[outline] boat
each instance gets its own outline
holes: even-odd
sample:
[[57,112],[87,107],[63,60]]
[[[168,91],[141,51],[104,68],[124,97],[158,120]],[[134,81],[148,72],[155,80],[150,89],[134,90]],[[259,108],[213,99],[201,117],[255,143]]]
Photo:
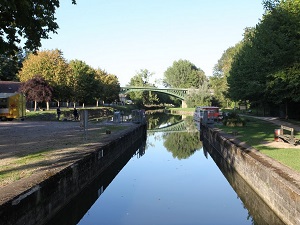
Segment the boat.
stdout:
[[221,115],[219,107],[211,106],[197,106],[195,109],[194,116],[194,120],[197,122],[201,122],[203,119],[205,112],[207,112],[207,123],[214,123],[215,120],[220,120],[222,116],[222,113]]

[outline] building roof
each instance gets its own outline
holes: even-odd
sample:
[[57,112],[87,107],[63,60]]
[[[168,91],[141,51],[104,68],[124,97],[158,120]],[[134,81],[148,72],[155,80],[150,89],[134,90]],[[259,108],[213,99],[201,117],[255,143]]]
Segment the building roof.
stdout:
[[4,81],[0,81],[0,93],[11,93],[20,92],[18,91],[21,83],[20,82]]

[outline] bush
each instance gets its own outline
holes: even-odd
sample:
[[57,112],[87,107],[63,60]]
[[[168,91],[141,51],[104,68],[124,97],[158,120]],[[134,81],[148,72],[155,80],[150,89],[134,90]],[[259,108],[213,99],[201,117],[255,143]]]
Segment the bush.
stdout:
[[242,118],[235,112],[231,112],[229,113],[224,117],[223,121],[223,125],[231,127],[244,126],[246,125],[246,121]]

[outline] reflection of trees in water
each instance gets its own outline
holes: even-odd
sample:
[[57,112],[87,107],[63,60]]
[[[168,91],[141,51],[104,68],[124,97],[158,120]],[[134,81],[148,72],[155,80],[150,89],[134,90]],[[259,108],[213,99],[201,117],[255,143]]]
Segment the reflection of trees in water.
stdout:
[[[164,133],[162,137],[164,141],[164,147],[170,152],[172,152],[173,157],[180,159],[185,159],[189,157],[196,151],[202,148],[202,142],[200,142],[200,137],[199,133],[196,128],[192,117],[188,117],[184,119],[185,123],[185,126],[188,132],[184,132]],[[149,130],[161,127],[161,126],[175,124],[183,120],[181,115],[173,115],[162,113],[147,113],[147,122]],[[156,135],[153,133],[156,139],[161,137],[160,135]],[[147,142],[147,146],[152,144]]]
[[188,116],[184,119],[186,130],[189,132],[197,132],[198,130],[195,124],[194,118],[192,116]]
[[180,115],[171,115],[163,113],[159,113],[149,114],[147,112],[146,116],[147,120],[147,129],[152,129],[160,127],[162,125],[170,123],[171,124],[176,123],[182,120],[182,116]]
[[174,158],[183,159],[189,158],[190,156],[194,154],[194,152],[202,148],[202,143],[199,138],[199,133],[197,132],[193,133],[183,132],[180,132],[176,133],[166,133],[163,135],[164,143],[164,147],[170,152],[171,152]]

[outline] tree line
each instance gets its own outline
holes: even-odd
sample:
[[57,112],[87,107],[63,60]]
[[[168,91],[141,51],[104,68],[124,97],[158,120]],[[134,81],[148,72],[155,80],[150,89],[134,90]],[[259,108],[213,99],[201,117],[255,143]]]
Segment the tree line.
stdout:
[[294,118],[299,113],[300,99],[300,88],[299,84],[300,78],[300,0],[286,0],[284,1],[274,0],[263,1],[265,12],[259,23],[254,27],[245,29],[243,40],[225,51],[222,57],[214,69],[214,85],[219,86],[223,93],[219,98],[224,101],[226,98],[232,101],[238,102],[252,106],[259,106],[272,114],[287,117],[291,114]]
[[22,81],[21,88],[22,92],[26,95],[27,99],[36,102],[49,102],[51,99],[59,103],[60,101],[71,103],[71,102],[90,105],[98,105],[100,101],[111,102],[118,100],[120,87],[117,76],[110,74],[103,70],[99,69],[95,69],[80,60],[72,60],[68,62],[63,56],[62,51],[55,49],[57,50],[48,50],[40,51],[35,54],[31,53],[27,56],[23,63],[22,69],[17,73],[18,80]]

